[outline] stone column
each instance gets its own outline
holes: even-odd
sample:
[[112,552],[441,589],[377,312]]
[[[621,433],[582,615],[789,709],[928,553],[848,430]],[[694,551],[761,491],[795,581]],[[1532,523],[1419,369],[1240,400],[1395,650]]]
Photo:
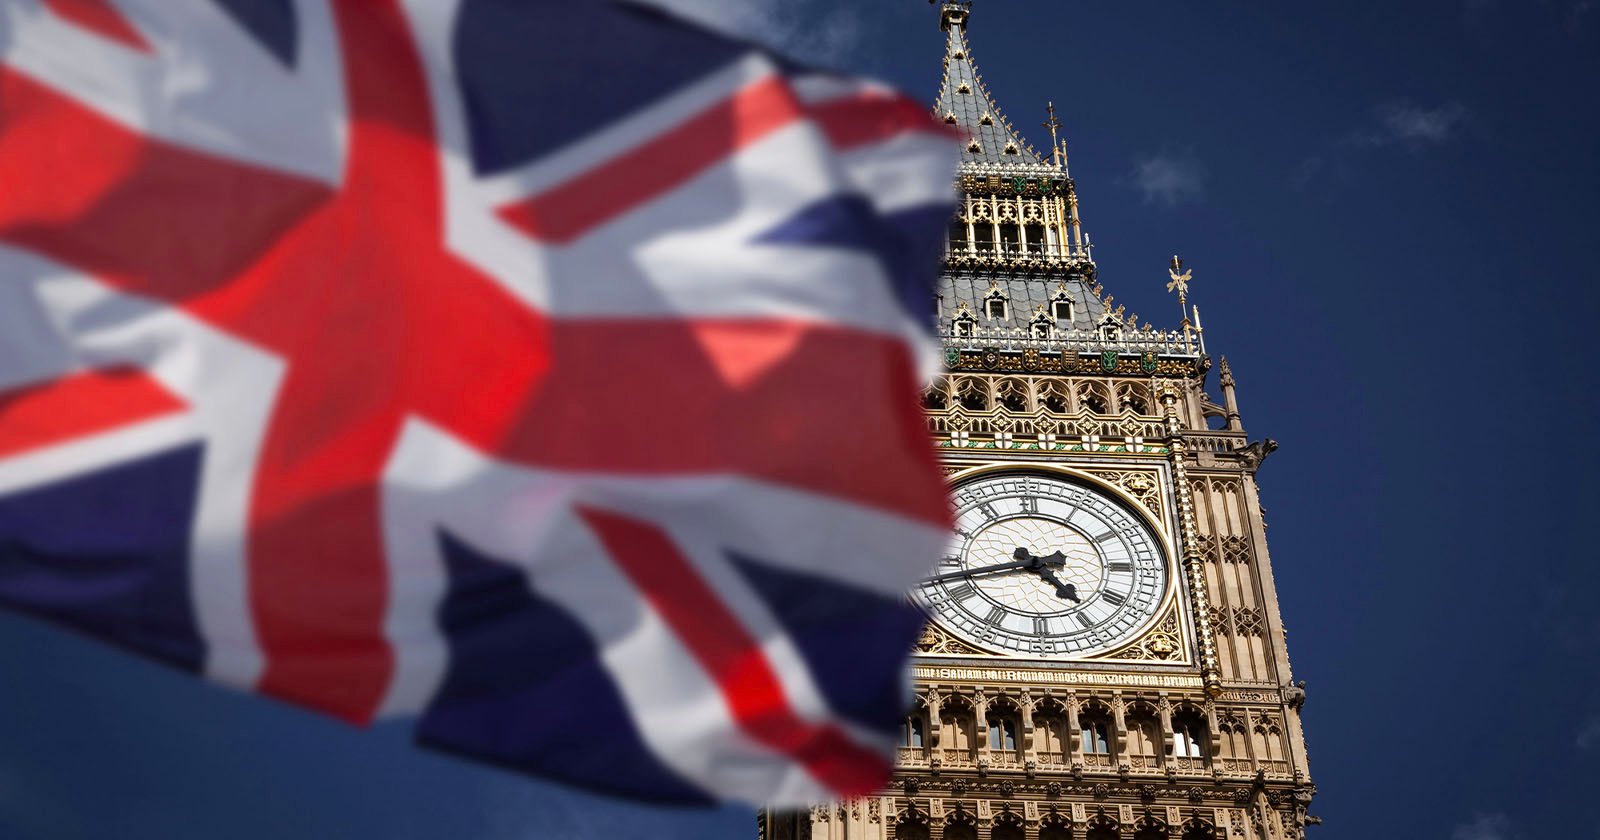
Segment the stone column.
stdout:
[[1215,638],[1209,615],[1210,606],[1202,559],[1199,552],[1192,489],[1188,480],[1186,445],[1182,439],[1177,408],[1177,394],[1169,388],[1162,394],[1171,449],[1171,460],[1178,505],[1182,562],[1189,586],[1194,612],[1194,620],[1199,637],[1202,672],[1208,694],[1218,696],[1222,690]]

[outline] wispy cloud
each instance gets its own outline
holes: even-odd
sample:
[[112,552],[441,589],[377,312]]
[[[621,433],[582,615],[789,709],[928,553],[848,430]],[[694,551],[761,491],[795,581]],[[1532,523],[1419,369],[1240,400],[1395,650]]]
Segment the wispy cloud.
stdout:
[[862,42],[862,27],[858,12],[845,4],[828,3],[823,0],[634,0],[664,8],[713,28],[768,45],[795,58],[822,65],[842,64]]
[[1469,822],[1457,825],[1451,835],[1451,840],[1516,840],[1518,836],[1509,817],[1502,813],[1476,813]]
[[1587,751],[1592,748],[1600,747],[1600,714],[1589,718],[1580,729],[1575,740],[1576,746],[1581,750]]
[[1378,127],[1352,136],[1355,143],[1371,146],[1388,146],[1402,144],[1414,150],[1442,144],[1452,139],[1470,115],[1462,105],[1451,103],[1432,107],[1426,107],[1408,104],[1391,104],[1378,109]]
[[1416,154],[1453,142],[1472,121],[1472,113],[1458,102],[1424,106],[1410,103],[1391,103],[1374,109],[1371,123],[1327,141],[1322,148],[1305,157],[1288,179],[1295,189],[1305,189],[1316,181],[1342,177],[1350,171],[1352,159],[1361,152],[1394,147]]
[[1191,153],[1164,152],[1138,158],[1127,180],[1142,193],[1146,203],[1162,205],[1171,208],[1187,201],[1203,198],[1205,191],[1205,170]]

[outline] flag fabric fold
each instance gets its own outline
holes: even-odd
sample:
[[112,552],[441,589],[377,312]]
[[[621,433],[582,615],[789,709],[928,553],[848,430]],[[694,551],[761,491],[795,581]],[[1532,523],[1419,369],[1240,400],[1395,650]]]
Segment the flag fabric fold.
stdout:
[[949,215],[954,145],[921,106],[868,82],[802,69],[759,49],[630,3],[475,0],[0,0],[0,605],[65,625],[206,677],[358,722],[411,718],[423,744],[579,785],[652,801],[741,801],[790,805],[865,793],[887,781],[908,651],[920,622],[899,594],[928,567],[943,543],[947,503],[915,400],[919,369],[933,357],[927,315],[937,240]]

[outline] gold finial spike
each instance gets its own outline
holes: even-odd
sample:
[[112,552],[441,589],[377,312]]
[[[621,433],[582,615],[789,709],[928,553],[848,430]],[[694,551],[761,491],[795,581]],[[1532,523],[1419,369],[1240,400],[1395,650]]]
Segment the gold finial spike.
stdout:
[[1042,125],[1050,130],[1052,141],[1051,145],[1054,163],[1058,167],[1062,166],[1062,154],[1058,134],[1061,123],[1055,111],[1052,101],[1047,101],[1047,110],[1048,118]]

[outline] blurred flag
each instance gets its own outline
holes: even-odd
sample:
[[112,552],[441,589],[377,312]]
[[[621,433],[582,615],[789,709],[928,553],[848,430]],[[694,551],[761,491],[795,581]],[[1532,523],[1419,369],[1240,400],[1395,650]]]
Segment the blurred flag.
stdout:
[[948,215],[953,147],[917,104],[865,83],[813,73],[648,9],[597,0],[0,0],[0,602],[220,681],[362,722],[402,715],[435,747],[618,794],[667,801],[735,799],[784,805],[865,792],[885,782],[917,617],[898,597],[941,548],[946,513],[941,483],[914,401],[935,243]]

